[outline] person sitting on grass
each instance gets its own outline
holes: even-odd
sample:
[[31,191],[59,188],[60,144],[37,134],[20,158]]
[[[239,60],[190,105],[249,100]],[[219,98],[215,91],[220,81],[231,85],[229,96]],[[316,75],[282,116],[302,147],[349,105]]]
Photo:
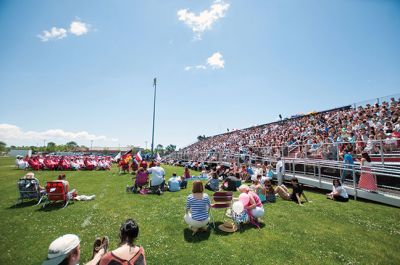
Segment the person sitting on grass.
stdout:
[[150,187],[152,193],[160,195],[163,194],[165,183],[165,172],[163,168],[161,167],[159,162],[156,162],[156,166],[151,168],[147,169],[147,173],[151,174]]
[[149,174],[148,173],[144,168],[140,167],[137,172],[136,179],[134,187],[134,192],[137,192],[138,187],[139,189],[139,193],[142,193],[142,189],[148,184],[148,178]]
[[[80,240],[78,236],[73,234],[66,234],[54,240],[50,245],[48,251],[47,259],[41,265],[75,265],[79,264],[80,256],[81,252],[80,251]],[[92,260],[85,264],[88,265],[94,265],[98,264],[101,258],[104,254],[106,250],[106,247],[100,249],[94,256]]]
[[237,191],[237,189],[241,184],[240,172],[239,174],[238,172],[234,174],[236,175],[231,174],[226,178],[221,186],[222,189],[226,191]]
[[244,207],[247,211],[251,219],[253,219],[257,221],[257,222],[261,221],[258,219],[260,218],[265,214],[264,209],[261,201],[259,197],[255,192],[251,191],[248,185],[242,184],[238,189],[240,193],[246,193],[249,197],[249,201],[247,205],[244,205]]
[[334,179],[333,182],[333,187],[332,192],[327,194],[327,198],[330,199],[342,202],[348,202],[349,198],[347,192],[343,186],[342,187],[341,183],[339,179]]
[[215,173],[213,173],[211,174],[212,178],[206,183],[205,188],[211,191],[218,191],[219,189],[219,182],[218,175]]
[[297,203],[301,206],[305,206],[302,204],[301,197],[302,195],[306,201],[306,202],[310,202],[305,195],[302,187],[299,183],[297,178],[295,177],[294,176],[291,180],[291,183],[293,188],[293,192],[290,194],[287,188],[283,184],[278,187],[280,187],[277,193],[279,194],[282,199],[287,200],[291,200]]
[[252,187],[250,189],[254,191],[258,196],[263,204],[264,203],[266,202],[266,191],[265,187],[261,184],[259,179],[261,179],[261,175],[259,175],[256,177],[258,178],[253,180]]
[[289,200],[290,198],[290,194],[286,186],[283,184],[274,188],[272,184],[272,181],[268,179],[267,178],[264,182],[264,186],[266,190],[266,202],[268,203],[272,203],[276,202],[276,194],[278,194],[281,198],[285,200]]
[[146,265],[146,260],[144,250],[142,246],[138,246],[134,243],[139,234],[139,227],[135,220],[131,219],[127,219],[120,227],[120,243],[118,248],[112,251],[106,253],[101,259],[99,265],[123,265],[127,264],[138,265]]
[[184,178],[180,176],[178,178],[181,180],[180,185],[181,190],[182,189],[186,189],[187,187],[187,180]]
[[181,178],[176,176],[178,175],[175,173],[174,172],[172,176],[168,181],[168,183],[169,191],[172,192],[180,191],[181,187]]
[[207,226],[209,222],[209,208],[211,207],[211,203],[208,195],[204,192],[204,188],[202,182],[198,180],[193,182],[192,193],[187,197],[186,206],[186,213],[184,217],[185,222],[189,225],[189,227],[193,232],[193,236],[199,231],[207,231]]
[[186,179],[191,178],[190,172],[188,166],[185,166],[184,174],[184,178]]

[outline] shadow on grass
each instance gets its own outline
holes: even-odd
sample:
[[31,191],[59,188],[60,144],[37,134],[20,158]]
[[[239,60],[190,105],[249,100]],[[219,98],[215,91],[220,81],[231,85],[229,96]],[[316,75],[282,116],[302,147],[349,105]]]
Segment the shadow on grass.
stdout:
[[6,208],[8,210],[10,210],[15,209],[28,207],[37,205],[37,201],[35,200],[29,200],[16,204],[14,204]]
[[[243,224],[241,224],[237,231],[232,233],[223,231],[219,229],[218,228],[219,225],[224,224],[221,222],[216,222],[215,224],[216,228],[214,230],[216,235],[226,236],[235,233],[242,233],[248,230],[255,229],[257,229],[257,227],[249,223]],[[265,223],[261,222],[259,224],[260,229],[263,229],[266,225]]]
[[199,232],[194,235],[192,235],[193,231],[191,229],[187,228],[183,230],[183,232],[185,241],[189,243],[198,243],[202,241],[208,240],[210,236],[211,232],[211,228],[208,228],[208,230],[204,232]]
[[[38,210],[37,208],[37,211],[46,212],[58,210],[63,209],[64,205],[64,202],[62,201],[58,202],[53,202],[47,205],[46,206],[44,209],[42,204]],[[71,206],[71,204],[75,204],[70,202],[66,208]]]
[[[255,229],[257,230],[258,228],[256,226],[249,223],[244,224],[240,225],[240,226],[237,232],[242,233],[246,231],[251,229]],[[262,229],[267,225],[263,222],[259,222],[261,223],[258,223],[260,228],[261,229]]]

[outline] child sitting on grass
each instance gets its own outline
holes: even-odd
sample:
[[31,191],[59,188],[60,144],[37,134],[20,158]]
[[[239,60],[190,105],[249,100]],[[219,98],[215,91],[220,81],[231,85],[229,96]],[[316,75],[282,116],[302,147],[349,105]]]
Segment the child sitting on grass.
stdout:
[[219,189],[219,182],[218,175],[214,172],[212,173],[211,174],[212,178],[205,184],[205,188],[211,191],[218,191]]

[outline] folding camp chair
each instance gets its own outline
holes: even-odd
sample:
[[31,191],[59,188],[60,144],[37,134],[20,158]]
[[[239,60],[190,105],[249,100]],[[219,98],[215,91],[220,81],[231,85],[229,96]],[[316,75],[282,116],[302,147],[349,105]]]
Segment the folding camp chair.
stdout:
[[[232,205],[233,196],[233,192],[231,191],[218,191],[213,194],[213,199],[214,203],[212,205],[210,210],[210,214],[214,229],[216,228],[214,218],[212,213],[213,209],[230,209]],[[224,213],[224,217],[223,221],[224,221],[226,217],[225,212]]]
[[17,186],[19,193],[19,197],[16,202],[15,206],[18,204],[23,202],[23,200],[28,200],[35,199],[39,202],[36,205],[40,204],[42,200],[46,195],[45,191],[40,189],[40,184],[38,179],[34,178],[27,178],[23,177],[25,178],[20,178],[18,182],[17,181]]
[[47,199],[43,207],[44,208],[49,204],[52,202],[63,201],[64,203],[63,209],[64,208],[65,208],[72,199],[72,194],[69,193],[69,187],[68,182],[61,180],[55,180],[53,181],[48,181],[46,184]]

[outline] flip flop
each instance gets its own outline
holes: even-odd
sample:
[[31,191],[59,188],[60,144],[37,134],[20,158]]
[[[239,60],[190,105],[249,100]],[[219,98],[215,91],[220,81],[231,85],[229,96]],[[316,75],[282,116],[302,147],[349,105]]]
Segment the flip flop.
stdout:
[[92,260],[96,254],[97,254],[100,249],[101,243],[102,245],[102,240],[100,238],[96,238],[94,242],[92,256]]

